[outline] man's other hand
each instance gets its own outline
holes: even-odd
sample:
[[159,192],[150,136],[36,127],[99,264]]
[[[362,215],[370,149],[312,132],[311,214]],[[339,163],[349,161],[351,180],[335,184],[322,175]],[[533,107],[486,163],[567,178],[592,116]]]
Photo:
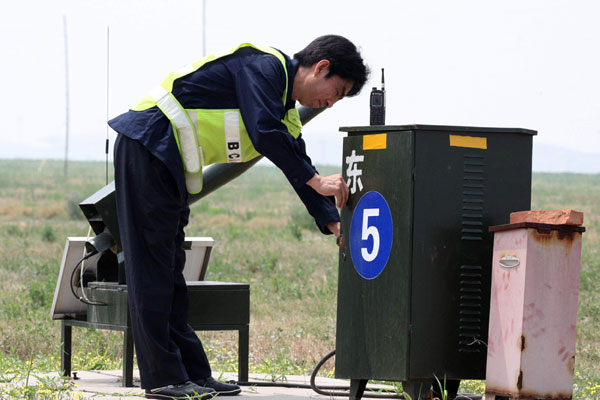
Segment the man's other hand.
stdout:
[[331,231],[336,238],[338,238],[340,234],[341,225],[340,222],[332,222],[334,221],[327,223],[327,228]]
[[324,177],[316,174],[306,183],[310,186],[318,193],[325,196],[335,196],[337,200],[337,207],[342,210],[348,199],[349,193],[349,189],[341,174],[337,174]]

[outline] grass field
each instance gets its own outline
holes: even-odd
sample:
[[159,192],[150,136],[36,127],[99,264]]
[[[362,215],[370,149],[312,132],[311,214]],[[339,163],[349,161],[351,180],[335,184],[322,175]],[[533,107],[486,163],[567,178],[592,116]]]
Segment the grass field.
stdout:
[[[291,374],[309,374],[316,362],[335,347],[335,328],[337,293],[337,249],[331,236],[321,235],[281,173],[273,168],[259,166],[193,206],[187,236],[212,236],[217,240],[207,278],[251,283],[250,369],[280,379]],[[86,236],[88,227],[76,204],[104,185],[104,164],[99,162],[71,162],[69,179],[63,178],[63,163],[58,161],[0,160],[0,380],[15,382],[37,372],[59,370],[60,323],[48,318],[66,236]],[[533,209],[552,209],[573,208],[584,212],[586,230],[584,234],[579,305],[575,399],[600,398],[600,331],[600,175],[552,174],[533,174]],[[121,334],[87,329],[74,329],[74,370],[119,368],[121,356]],[[200,333],[215,370],[236,370],[237,333]],[[57,381],[49,381],[38,387],[15,386],[0,392],[0,398],[68,398],[72,396],[67,384]],[[483,391],[482,382],[467,382],[462,389]],[[332,374],[333,362],[325,365],[325,374]],[[325,173],[338,172],[330,168],[323,168]]]

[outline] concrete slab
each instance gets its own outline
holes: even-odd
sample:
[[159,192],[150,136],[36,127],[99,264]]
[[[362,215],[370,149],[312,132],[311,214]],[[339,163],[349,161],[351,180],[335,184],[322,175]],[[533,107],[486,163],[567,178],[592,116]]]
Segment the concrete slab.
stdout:
[[[145,393],[140,387],[126,388],[121,386],[121,370],[113,371],[81,371],[77,373],[77,379],[73,381],[75,385],[73,390],[82,394],[81,398],[126,399],[138,399]],[[304,399],[339,399],[348,398],[348,396],[338,397],[319,395],[311,389],[278,387],[256,386],[242,386],[242,394],[230,398],[239,400],[248,399],[257,400],[266,399],[270,400],[279,399],[289,400]],[[319,377],[316,381],[317,386],[336,386],[349,387],[349,381]],[[292,384],[303,384],[310,385],[310,377],[304,376],[287,376],[285,383]],[[270,382],[270,375],[260,374],[250,374],[249,381],[254,382]],[[237,379],[237,374],[231,373],[214,373],[213,378],[225,381]],[[134,384],[139,386],[139,374],[134,369]],[[378,389],[385,388],[392,389],[388,386],[376,385],[368,385]]]
[[[74,386],[72,388],[76,399],[141,399],[145,393],[139,386],[139,372],[134,369],[134,381],[135,387],[126,388],[122,387],[121,370],[113,370],[109,371],[77,371],[77,379],[72,380]],[[242,393],[230,399],[242,400],[246,399],[257,400],[274,400],[278,399],[289,400],[312,399],[348,399],[349,395],[331,396],[321,395],[308,388],[297,388],[262,386],[258,385],[242,386]],[[343,389],[334,389],[326,387],[340,387],[345,388],[349,387],[349,382],[344,380],[318,377],[316,381],[317,386],[326,391],[343,391]],[[278,383],[310,385],[310,376],[286,376],[286,381]],[[254,382],[266,383],[271,382],[271,376],[264,374],[250,374],[249,381]],[[237,373],[213,373],[214,378],[224,381],[237,379]],[[24,382],[9,381],[0,383],[0,394],[3,388],[23,385]],[[385,389],[392,390],[392,386],[368,384],[368,388],[375,390]],[[30,377],[29,384],[34,386],[38,384],[37,374]],[[40,374],[46,377],[58,377],[58,373]],[[474,400],[486,400],[480,395],[472,395]],[[461,399],[468,399],[468,397],[461,397]],[[0,399],[5,398],[0,395]]]

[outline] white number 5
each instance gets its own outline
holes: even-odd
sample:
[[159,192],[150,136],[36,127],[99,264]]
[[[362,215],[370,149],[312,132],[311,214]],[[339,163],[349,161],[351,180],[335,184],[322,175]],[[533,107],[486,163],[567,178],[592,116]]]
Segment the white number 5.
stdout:
[[368,252],[367,247],[361,247],[361,255],[365,261],[370,262],[374,260],[377,256],[379,251],[380,241],[379,232],[376,226],[369,226],[368,221],[369,217],[379,217],[379,208],[366,208],[363,210],[362,231],[362,235],[361,240],[367,240],[371,235],[373,238],[373,244],[371,252]]

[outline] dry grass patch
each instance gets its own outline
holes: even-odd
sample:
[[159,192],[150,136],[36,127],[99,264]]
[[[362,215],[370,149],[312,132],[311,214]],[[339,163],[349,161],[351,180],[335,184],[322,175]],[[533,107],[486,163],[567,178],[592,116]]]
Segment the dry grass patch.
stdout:
[[24,205],[22,202],[11,199],[0,199],[0,218],[5,221],[17,221],[30,218],[33,214],[33,206],[29,205]]
[[39,212],[39,218],[46,219],[50,219],[66,215],[66,211],[65,207],[64,202],[55,201],[51,202],[45,204],[43,208]]
[[270,228],[281,228],[285,227],[286,223],[283,218],[273,217],[259,217],[261,216],[250,219],[246,225],[251,230],[257,229]]
[[[219,214],[215,215],[206,216],[198,217],[194,224],[203,224],[203,226],[218,226],[230,224],[234,224],[237,222],[237,218],[235,216],[223,214]],[[205,228],[200,228],[203,230],[208,230]]]

